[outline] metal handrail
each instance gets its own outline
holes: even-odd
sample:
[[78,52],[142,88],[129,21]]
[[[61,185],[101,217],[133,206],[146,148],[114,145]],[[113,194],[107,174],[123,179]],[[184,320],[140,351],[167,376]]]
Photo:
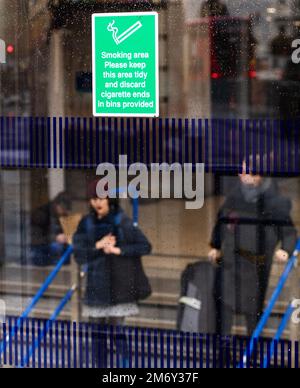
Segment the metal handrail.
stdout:
[[263,365],[264,369],[268,368],[275,352],[275,347],[276,345],[279,341],[292,315],[295,308],[294,307],[292,303],[291,303],[286,310],[275,336],[274,337],[271,343],[270,350],[267,355],[264,359],[264,363]]
[[35,350],[35,349],[39,347],[42,339],[49,331],[52,323],[56,320],[66,305],[71,299],[76,290],[76,287],[72,287],[66,294],[59,304],[50,318],[47,322],[45,328],[30,349],[27,356],[23,359],[21,363],[20,368],[24,368],[27,365],[29,365],[30,358],[31,358]]
[[253,353],[255,344],[259,338],[265,327],[275,306],[275,305],[278,300],[293,269],[297,266],[299,253],[300,253],[300,238],[297,243],[296,248],[285,269],[270,300],[266,309],[252,336],[248,347],[244,354],[240,367],[243,369],[247,362],[251,357]]
[[21,326],[23,320],[29,317],[29,315],[34,308],[43,296],[58,274],[63,266],[67,261],[70,257],[73,252],[73,247],[69,246],[65,253],[61,258],[56,266],[31,301],[28,306],[19,318],[15,326],[8,335],[7,338],[3,339],[0,346],[0,357],[3,352],[5,344],[9,341],[9,339],[14,337],[17,331]]
[[[50,329],[52,325],[56,320],[67,304],[72,298],[75,293],[81,285],[80,281],[76,284],[75,284],[70,288],[62,299],[52,315],[46,323],[45,327],[43,331],[39,336],[28,352],[27,356],[23,359],[19,368],[23,368],[29,365],[30,360],[33,355],[35,351],[40,345],[42,339],[46,336]],[[87,273],[88,267],[85,265],[80,273],[80,280],[83,279]]]

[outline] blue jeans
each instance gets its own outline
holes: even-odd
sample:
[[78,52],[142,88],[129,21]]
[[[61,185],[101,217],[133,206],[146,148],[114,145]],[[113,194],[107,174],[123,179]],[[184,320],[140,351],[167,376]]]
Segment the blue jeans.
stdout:
[[[33,265],[40,266],[55,266],[59,261],[65,252],[68,248],[68,244],[62,244],[55,242],[48,245],[33,246],[31,249],[31,260],[30,260]],[[70,257],[65,263],[65,265],[70,265]]]

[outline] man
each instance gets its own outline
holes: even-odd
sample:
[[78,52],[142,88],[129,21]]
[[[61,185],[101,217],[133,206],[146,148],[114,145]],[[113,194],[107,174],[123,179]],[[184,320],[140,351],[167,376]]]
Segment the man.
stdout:
[[273,64],[276,69],[278,67],[283,69],[288,61],[292,54],[292,44],[293,38],[286,33],[286,29],[285,26],[280,26],[279,29],[278,35],[271,41],[270,46],[270,47],[274,62]]
[[293,39],[292,37],[287,35],[285,26],[280,26],[279,28],[278,35],[272,40],[270,45],[271,49],[272,55],[277,56],[283,56],[288,57],[291,55],[292,51],[292,43]]
[[229,16],[229,12],[227,6],[219,0],[206,0],[203,4],[201,10],[201,17],[216,17]]
[[245,163],[244,170],[239,177],[239,184],[227,198],[219,213],[218,220],[213,233],[211,245],[212,249],[209,255],[212,262],[222,261],[218,272],[218,307],[221,318],[219,322],[219,330],[223,336],[231,335],[234,313],[243,314],[246,318],[249,336],[251,336],[257,324],[263,310],[274,254],[279,262],[286,263],[293,252],[297,239],[297,233],[290,216],[291,208],[290,200],[280,195],[277,186],[271,178],[265,178],[257,174],[247,173]]
[[68,195],[64,192],[62,192],[51,202],[35,210],[32,215],[31,220],[31,233],[32,237],[31,242],[31,262],[35,265],[42,266],[55,265],[63,254],[68,246],[68,238],[64,233],[60,221],[60,217],[64,217],[68,215],[71,205]]

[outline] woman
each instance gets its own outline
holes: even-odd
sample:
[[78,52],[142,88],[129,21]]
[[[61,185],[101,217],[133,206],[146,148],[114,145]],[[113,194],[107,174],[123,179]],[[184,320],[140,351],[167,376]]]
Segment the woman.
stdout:
[[[84,300],[83,315],[93,323],[99,325],[121,326],[124,322],[124,318],[139,314],[138,301],[145,299],[151,295],[151,288],[142,266],[141,256],[150,254],[151,246],[144,234],[139,230],[120,208],[117,200],[107,198],[103,199],[97,198],[97,182],[93,182],[90,186],[88,192],[90,208],[90,214],[83,218],[74,237],[74,252],[77,263],[81,265],[88,264],[86,292]],[[100,367],[106,367],[106,338],[100,336],[100,343],[96,341],[99,350],[104,356],[103,362],[99,362],[97,350],[96,358]],[[126,349],[123,353],[123,365],[127,365],[127,346],[123,346],[127,339],[122,337],[122,349]]]

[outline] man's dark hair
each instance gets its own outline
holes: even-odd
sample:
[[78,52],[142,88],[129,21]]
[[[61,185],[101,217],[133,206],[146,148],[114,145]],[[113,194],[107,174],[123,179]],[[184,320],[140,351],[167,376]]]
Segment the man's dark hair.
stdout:
[[58,194],[53,201],[54,206],[55,205],[58,205],[62,207],[67,210],[71,210],[71,200],[69,194],[66,192],[62,192]]
[[201,11],[201,17],[220,17],[229,16],[229,12],[228,9],[226,5],[223,1],[217,0],[207,0],[202,4]]

